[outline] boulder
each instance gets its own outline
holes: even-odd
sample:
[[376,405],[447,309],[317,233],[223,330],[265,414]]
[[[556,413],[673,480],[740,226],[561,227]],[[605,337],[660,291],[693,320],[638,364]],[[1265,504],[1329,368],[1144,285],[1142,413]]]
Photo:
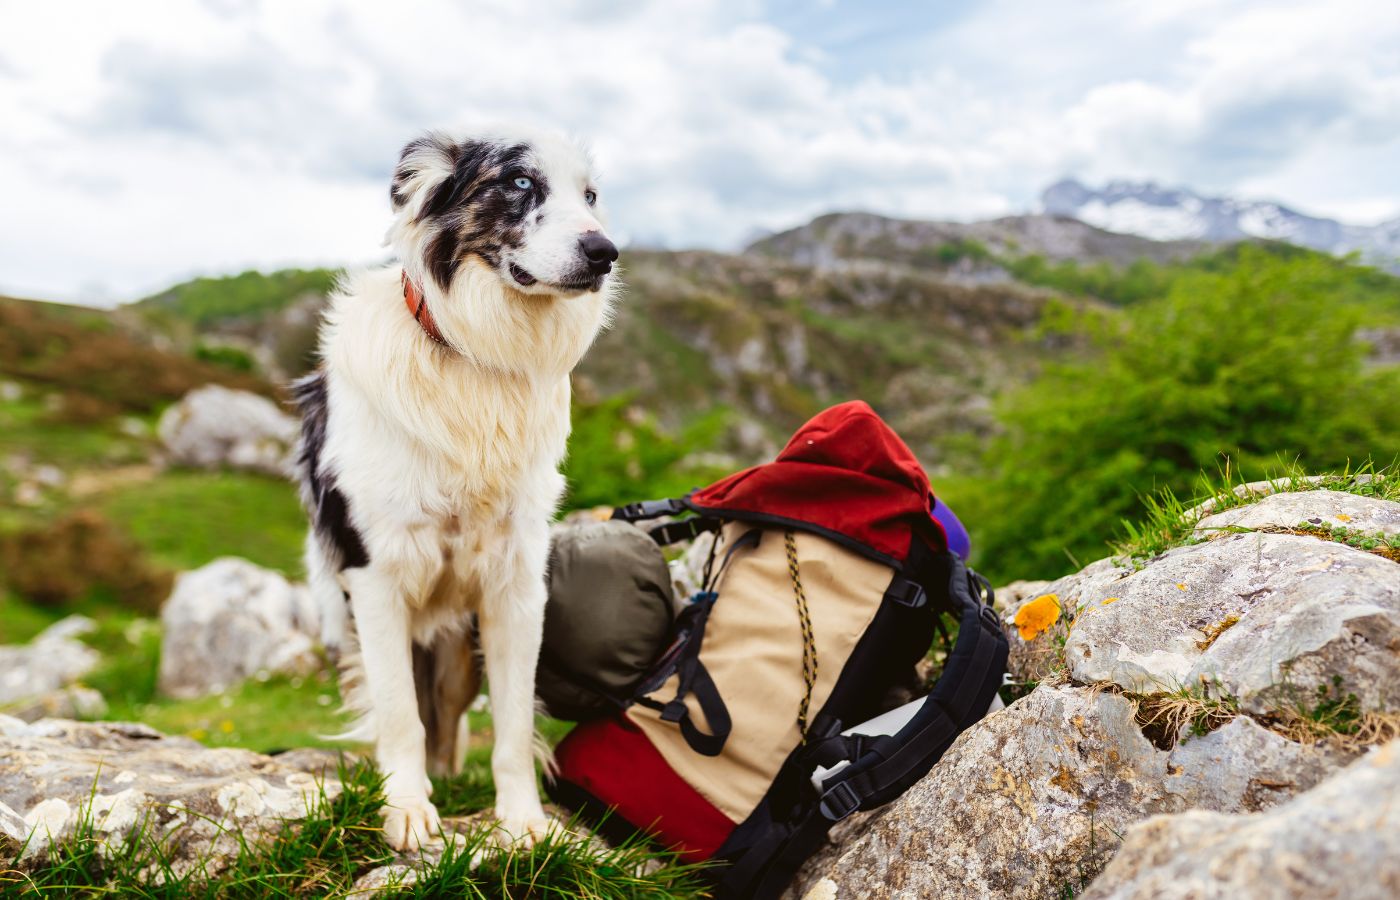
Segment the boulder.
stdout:
[[240,839],[252,842],[304,816],[324,785],[326,797],[338,795],[340,785],[332,778],[322,778],[275,758],[239,749],[208,749],[190,739],[164,736],[146,726],[129,723],[87,723],[50,719],[31,724],[0,716],[0,868],[4,868],[27,839],[20,868],[40,860],[51,843],[70,835],[81,821],[89,818],[97,837],[116,843],[140,828],[163,836],[177,874],[203,864],[214,874],[236,853]]
[[163,629],[158,688],[169,697],[190,698],[221,691],[251,676],[267,673],[307,674],[319,668],[315,637],[319,634],[319,615],[307,589],[241,558],[223,558],[178,576],[172,593],[160,612]]
[[1400,503],[1333,490],[1310,491],[1273,494],[1249,505],[1237,507],[1204,517],[1195,525],[1195,534],[1202,538],[1210,538],[1222,532],[1237,529],[1291,529],[1303,524],[1331,529],[1340,527],[1368,534],[1400,535]]
[[1014,674],[1023,680],[1042,678],[1058,666],[1079,683],[1107,682],[1140,693],[1184,690],[1237,699],[1245,711],[1259,715],[1354,697],[1356,712],[1400,710],[1400,569],[1389,559],[1312,535],[1221,529],[1289,526],[1314,518],[1339,525],[1338,514],[1383,530],[1388,522],[1400,520],[1400,504],[1328,491],[1282,493],[1202,520],[1215,539],[1167,551],[1137,570],[1105,559],[1044,588],[1058,599],[1062,612],[1054,627],[1030,637],[1014,626],[1019,608],[1006,613]]
[[1141,732],[1133,702],[1115,693],[1083,687],[1047,684],[963,733],[928,776],[887,807],[841,828],[834,841],[807,862],[784,896],[796,900],[811,891],[831,898],[907,898],[969,896],[1040,898],[1083,887],[1107,860],[1128,827],[1153,814],[1198,809],[1232,813],[1263,810],[1320,782],[1342,759],[1335,750],[1292,743],[1243,716],[1204,736],[1181,741],[1171,750],[1160,749]]
[[286,477],[292,470],[292,457],[299,430],[298,421],[265,397],[216,385],[207,385],[191,391],[162,415],[158,427],[158,433],[172,460],[181,465],[211,469],[230,468],[255,471]]
[[70,616],[51,626],[26,645],[0,645],[0,709],[62,691],[95,667],[99,660],[98,654],[76,638],[97,626],[92,620],[82,616]]
[[1142,897],[1187,900],[1222,900],[1246,896],[1260,900],[1301,900],[1315,898],[1347,898],[1351,900],[1389,900],[1400,895],[1400,762],[1400,741],[1381,746],[1313,789],[1266,812],[1244,815],[1198,810],[1150,818],[1129,830],[1116,857],[1083,895],[1084,900],[1123,900]]

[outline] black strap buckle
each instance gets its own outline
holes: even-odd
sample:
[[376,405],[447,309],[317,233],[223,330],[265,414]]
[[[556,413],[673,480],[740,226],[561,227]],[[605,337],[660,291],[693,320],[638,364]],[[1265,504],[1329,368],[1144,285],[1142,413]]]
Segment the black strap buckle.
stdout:
[[901,605],[916,609],[921,608],[927,604],[927,596],[922,586],[916,582],[908,579],[899,578],[887,589],[886,596]]
[[979,615],[984,625],[992,632],[998,634],[1002,632],[1002,624],[1000,618],[994,609],[988,605],[981,605],[979,611]]
[[689,517],[652,528],[649,533],[653,540],[658,544],[664,546],[684,540],[691,540],[697,537],[702,533],[715,530],[718,526],[718,519],[702,516]]
[[848,782],[842,781],[823,793],[819,803],[819,810],[824,818],[832,822],[839,822],[860,808],[860,799],[855,790]]
[[682,512],[685,508],[679,500],[673,498],[669,499],[645,501],[628,504],[614,509],[612,518],[627,521],[636,521],[654,518],[664,515],[672,515]]

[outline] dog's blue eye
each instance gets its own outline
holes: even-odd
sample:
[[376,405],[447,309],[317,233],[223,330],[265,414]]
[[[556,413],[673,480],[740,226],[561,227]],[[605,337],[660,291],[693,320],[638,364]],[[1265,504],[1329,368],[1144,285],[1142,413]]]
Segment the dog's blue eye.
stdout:
[[584,197],[588,205],[592,206],[595,205],[597,198],[596,192],[592,190],[585,190]]
[[514,179],[514,185],[521,190],[530,190],[534,184],[530,178],[521,176]]

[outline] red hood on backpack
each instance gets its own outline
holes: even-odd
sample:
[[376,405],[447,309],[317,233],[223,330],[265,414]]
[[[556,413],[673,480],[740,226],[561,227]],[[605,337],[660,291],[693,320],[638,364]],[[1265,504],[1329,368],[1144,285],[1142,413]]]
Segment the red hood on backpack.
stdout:
[[884,557],[903,563],[915,535],[939,552],[948,545],[941,528],[931,516],[932,493],[928,478],[910,449],[865,401],[851,401],[824,410],[800,428],[773,462],[743,470],[689,495],[688,502],[697,511],[732,515],[737,518],[778,519],[803,523],[853,542]]

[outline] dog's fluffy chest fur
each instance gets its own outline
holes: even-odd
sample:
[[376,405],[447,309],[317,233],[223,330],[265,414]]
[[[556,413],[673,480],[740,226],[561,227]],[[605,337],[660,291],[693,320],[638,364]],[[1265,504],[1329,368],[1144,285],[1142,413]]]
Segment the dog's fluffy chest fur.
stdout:
[[[539,542],[565,486],[557,467],[564,456],[569,429],[571,344],[533,347],[539,362],[529,371],[505,371],[429,343],[403,307],[394,270],[361,275],[353,290],[339,297],[329,315],[323,344],[330,398],[325,464],[334,470],[376,565],[385,564],[397,574],[409,606],[423,611],[446,604],[457,611],[473,608],[494,567],[503,569],[522,542]],[[529,325],[557,327],[557,323],[525,322],[517,341],[525,351],[532,336]],[[534,309],[533,314],[563,313],[568,319],[588,310]],[[600,308],[590,329],[583,321],[589,340],[603,314]]]

